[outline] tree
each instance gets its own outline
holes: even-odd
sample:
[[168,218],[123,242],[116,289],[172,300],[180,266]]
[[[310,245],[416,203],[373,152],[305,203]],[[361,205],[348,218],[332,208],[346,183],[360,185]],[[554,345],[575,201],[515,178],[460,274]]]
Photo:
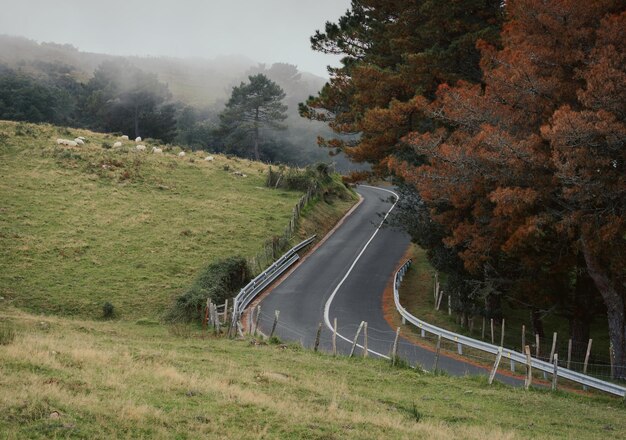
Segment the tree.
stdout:
[[343,55],[342,67],[330,69],[331,78],[316,97],[311,97],[300,109],[301,115],[312,119],[326,121],[337,134],[360,135],[346,140],[340,138],[320,140],[320,145],[343,151],[354,161],[372,163],[377,174],[389,173],[386,163],[390,155],[406,149],[401,140],[403,136],[423,125],[430,125],[430,119],[413,112],[407,103],[417,95],[432,99],[439,84],[463,79],[475,82],[480,82],[479,53],[474,44],[479,39],[493,42],[497,41],[502,11],[501,0],[472,0],[460,2],[453,0],[353,0],[349,11],[335,23],[327,22],[323,33],[318,31],[311,39],[313,49],[321,52]]
[[[403,139],[426,162],[417,165],[398,158],[390,160],[391,167],[415,187],[442,232],[442,243],[456,250],[468,272],[483,276],[485,282],[495,283],[497,289],[537,307],[574,302],[573,319],[589,319],[589,314],[580,313],[599,292],[606,306],[610,337],[616,365],[626,366],[626,266],[623,258],[626,251],[626,185],[624,165],[626,161],[623,86],[626,75],[624,52],[625,13],[623,2],[607,0],[580,2],[569,0],[546,2],[539,0],[507,1],[507,22],[503,28],[501,49],[479,42],[484,85],[459,82],[454,86],[439,85],[435,100],[414,99],[408,111],[428,116],[439,123],[429,130],[414,131]],[[626,377],[626,368],[618,367],[617,377]]]
[[286,119],[287,106],[281,102],[285,97],[284,91],[275,83],[262,74],[249,76],[249,83],[242,83],[238,86],[233,88],[231,96],[224,110],[220,115],[221,129],[231,141],[236,143],[247,142],[251,138],[254,148],[254,156],[256,160],[260,160],[259,144],[261,129],[285,129],[280,122]]
[[[167,86],[157,80],[156,75],[144,72],[125,61],[104,61],[96,70],[86,87],[86,94],[83,104],[84,109],[90,118],[90,124],[93,128],[131,133],[135,136],[152,137],[159,137],[163,132],[162,125],[166,124],[168,128],[175,125],[174,114],[171,108],[165,107],[171,96]],[[173,136],[170,129],[165,130],[167,140],[171,140]]]

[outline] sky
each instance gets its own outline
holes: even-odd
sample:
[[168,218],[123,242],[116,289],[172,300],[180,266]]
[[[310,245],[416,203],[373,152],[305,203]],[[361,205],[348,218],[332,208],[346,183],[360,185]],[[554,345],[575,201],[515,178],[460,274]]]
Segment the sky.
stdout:
[[328,21],[335,21],[349,8],[350,0],[177,0],[0,0],[0,34],[23,36],[41,42],[69,43],[83,51],[121,55],[193,57],[212,58],[223,55],[242,55],[260,63],[286,62],[297,65],[301,69],[327,78],[326,65],[338,65],[339,57],[315,52],[310,49],[309,38]]

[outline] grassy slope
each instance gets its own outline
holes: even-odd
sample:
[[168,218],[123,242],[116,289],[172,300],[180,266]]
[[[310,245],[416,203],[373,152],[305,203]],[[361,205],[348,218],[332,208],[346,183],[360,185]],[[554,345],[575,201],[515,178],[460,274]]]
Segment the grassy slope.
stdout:
[[[157,317],[180,290],[186,286],[198,268],[215,258],[234,254],[251,255],[258,251],[266,238],[282,232],[290,219],[292,207],[300,196],[297,192],[265,189],[263,185],[265,166],[259,163],[216,156],[214,162],[205,162],[201,153],[179,158],[172,154],[162,156],[125,151],[103,150],[102,142],[114,143],[115,138],[80,130],[67,131],[50,126],[22,125],[0,121],[0,295],[18,306],[37,312],[97,317],[104,301],[112,302],[123,318]],[[56,137],[71,138],[80,135],[86,136],[91,143],[76,149],[56,147]],[[233,169],[247,173],[246,179],[232,175]]]
[[624,438],[626,431],[623,403],[607,397],[585,397],[567,393],[513,389],[500,385],[488,386],[483,379],[433,376],[408,369],[391,369],[386,361],[338,358],[290,347],[252,346],[248,340],[233,341],[211,338],[190,327],[141,326],[127,322],[93,322],[50,317],[41,318],[6,308],[0,311],[0,320],[12,320],[19,327],[15,341],[0,348],[0,438],[48,438],[52,437],[97,438],[308,438],[312,439],[447,438],[471,439],[498,438]]

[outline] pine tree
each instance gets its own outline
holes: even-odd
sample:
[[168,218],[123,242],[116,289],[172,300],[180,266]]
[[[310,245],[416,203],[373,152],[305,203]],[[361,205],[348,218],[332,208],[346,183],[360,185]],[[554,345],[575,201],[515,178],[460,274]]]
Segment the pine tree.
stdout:
[[249,83],[243,83],[239,86],[233,88],[231,96],[224,110],[220,115],[221,129],[232,142],[246,142],[251,138],[255,160],[260,160],[259,143],[262,128],[277,129],[286,129],[281,123],[287,118],[286,112],[288,107],[281,102],[285,97],[284,91],[275,83],[262,74],[249,76]]

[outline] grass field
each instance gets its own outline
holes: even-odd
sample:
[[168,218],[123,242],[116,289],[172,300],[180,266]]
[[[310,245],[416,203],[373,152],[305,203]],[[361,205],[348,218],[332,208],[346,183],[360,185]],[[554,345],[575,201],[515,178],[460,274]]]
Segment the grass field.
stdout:
[[0,347],[0,438],[136,438],[339,439],[422,438],[427,439],[588,438],[617,439],[626,436],[626,410],[620,400],[606,397],[587,397],[568,393],[513,389],[500,385],[487,386],[485,379],[437,376],[408,369],[391,368],[387,362],[370,359],[333,357],[289,346],[251,344],[249,340],[216,339],[191,326],[136,325],[129,322],[101,322],[34,316],[6,307],[0,311],[0,324],[11,323],[17,329],[14,341]]
[[[103,302],[110,301],[122,319],[157,319],[180,291],[189,284],[198,268],[217,258],[233,255],[250,256],[258,252],[266,239],[282,233],[290,219],[293,206],[301,194],[294,191],[274,190],[264,187],[265,164],[216,155],[213,162],[203,161],[206,154],[194,153],[179,159],[177,147],[163,155],[135,152],[133,142],[126,142],[122,148],[108,148],[118,139],[112,136],[50,126],[0,122],[0,297],[18,307],[39,313],[96,318],[101,314]],[[56,138],[73,138],[82,135],[89,141],[85,146],[74,148],[56,146]],[[336,220],[354,201],[324,207],[331,215],[327,222]],[[247,177],[237,176],[234,171],[245,173]]]

